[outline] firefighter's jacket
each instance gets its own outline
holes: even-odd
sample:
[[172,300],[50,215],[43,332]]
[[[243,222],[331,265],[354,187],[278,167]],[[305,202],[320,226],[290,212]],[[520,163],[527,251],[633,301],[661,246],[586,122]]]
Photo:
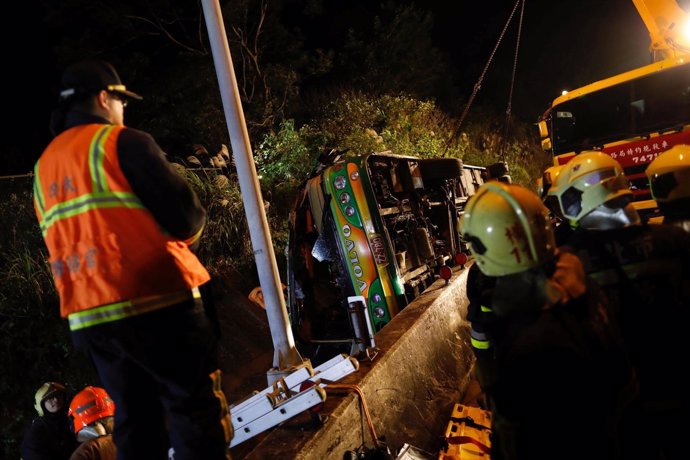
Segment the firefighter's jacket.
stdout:
[[[627,432],[617,435],[619,428],[627,422],[620,414],[636,402],[634,374],[615,326],[609,319],[607,305],[601,302],[594,283],[586,278],[579,259],[571,253],[560,252],[555,260],[542,267],[503,277],[486,277],[476,271],[472,281],[468,278],[468,293],[473,293],[470,302],[475,302],[472,320],[472,344],[477,358],[476,367],[480,383],[492,410],[492,453],[503,459],[615,459],[629,437]],[[587,442],[582,442],[582,430],[587,432]],[[477,331],[484,333],[481,341],[476,340]]]
[[688,349],[685,316],[690,305],[690,235],[678,227],[664,224],[649,224],[606,230],[577,230],[570,239],[568,245],[576,251],[582,261],[586,272],[602,287],[619,320],[623,334],[640,377],[643,395],[649,400],[654,400],[659,407],[680,407],[679,397],[686,401],[687,380],[683,367],[678,364],[687,358]]
[[198,295],[197,287],[209,280],[209,274],[188,246],[200,237],[205,215],[197,198],[181,176],[176,173],[150,135],[137,130],[109,124],[95,117],[76,114],[76,120],[50,143],[35,166],[34,203],[41,231],[49,252],[50,266],[60,298],[62,316],[69,319],[71,330],[75,330],[152,311],[181,302]]

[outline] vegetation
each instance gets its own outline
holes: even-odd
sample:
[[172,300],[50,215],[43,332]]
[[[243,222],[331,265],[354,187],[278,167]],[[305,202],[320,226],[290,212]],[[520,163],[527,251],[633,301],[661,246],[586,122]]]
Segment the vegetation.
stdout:
[[67,325],[59,316],[59,304],[46,258],[46,251],[34,213],[29,180],[17,180],[4,188],[0,205],[0,259],[0,360],[2,367],[0,374],[0,391],[3,396],[3,402],[0,406],[2,458],[18,458],[16,440],[33,416],[33,395],[45,378],[58,378],[73,385],[72,389],[80,388],[98,379],[86,357],[73,348]]
[[[320,23],[329,2],[304,0],[303,17],[295,19],[294,1],[244,0],[224,3],[223,14],[235,20],[226,26],[278,265],[283,271],[287,229],[287,215],[299,184],[308,177],[321,155],[333,149],[355,153],[385,150],[424,157],[457,157],[469,164],[486,165],[505,159],[509,164],[513,181],[530,187],[550,161],[538,146],[532,125],[516,120],[509,123],[489,109],[476,108],[458,133],[458,118],[448,101],[459,100],[446,62],[430,41],[431,18],[419,9],[382,3],[360,17],[346,31]],[[147,96],[145,102],[127,111],[127,123],[153,134],[197,192],[208,213],[208,221],[198,254],[215,277],[247,292],[258,283],[241,194],[233,162],[210,53],[198,5],[193,2],[148,2],[144,12],[138,2],[65,1],[44,3],[47,23],[63,25],[66,31],[82,30],[82,35],[54,34],[63,38],[54,44],[55,60],[59,67],[85,55],[108,58],[116,65],[129,87]],[[58,302],[46,260],[46,250],[35,219],[29,178],[1,190],[0,205],[0,372],[2,458],[16,458],[20,434],[33,416],[33,394],[45,379],[59,379],[75,390],[98,381],[90,362],[72,346],[66,322],[58,316]],[[213,157],[205,147],[220,149]],[[314,40],[327,35],[327,42]]]
[[[259,141],[254,152],[279,268],[284,269],[284,250],[287,239],[287,213],[299,183],[308,177],[320,153],[332,149],[349,149],[351,153],[386,150],[425,157],[454,156],[473,164],[485,165],[499,160],[498,152],[503,151],[516,182],[529,186],[548,161],[526,130],[508,140],[480,123],[471,124],[458,140],[448,140],[455,120],[443,114],[434,104],[403,96],[372,97],[359,93],[347,93],[328,105],[312,123],[297,128],[293,121],[286,121]],[[98,381],[89,361],[72,347],[66,322],[58,317],[59,306],[46,260],[46,250],[35,219],[29,180],[16,185],[0,204],[0,221],[7,224],[0,227],[0,305],[0,356],[4,369],[0,376],[0,388],[7,399],[16,404],[2,404],[3,434],[7,449],[13,448],[18,435],[32,417],[32,393],[48,375],[69,383],[74,390]],[[233,168],[188,168],[179,163],[180,170],[195,189],[208,213],[208,221],[199,251],[200,258],[213,274],[245,292],[258,284],[248,229],[236,173]]]

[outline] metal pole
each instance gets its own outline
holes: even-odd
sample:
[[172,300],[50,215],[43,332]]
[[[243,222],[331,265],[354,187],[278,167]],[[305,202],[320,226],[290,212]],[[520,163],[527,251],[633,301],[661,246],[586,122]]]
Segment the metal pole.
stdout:
[[266,311],[274,347],[273,369],[268,370],[267,377],[270,384],[285,374],[305,364],[296,348],[291,330],[270,234],[244,116],[224,25],[218,0],[202,0],[202,4],[228,128],[246,214],[260,282],[266,306]]

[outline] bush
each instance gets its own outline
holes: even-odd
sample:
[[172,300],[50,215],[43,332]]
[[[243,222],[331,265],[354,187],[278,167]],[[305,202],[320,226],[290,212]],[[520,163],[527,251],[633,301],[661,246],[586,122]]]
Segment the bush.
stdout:
[[35,391],[46,381],[52,380],[66,383],[72,393],[88,385],[99,385],[98,377],[88,358],[72,346],[67,322],[59,316],[59,303],[47,261],[47,250],[43,242],[33,208],[30,178],[22,182],[15,184],[0,203],[0,222],[4,222],[0,230],[0,267],[0,360],[2,367],[0,374],[0,393],[4,396],[0,411],[0,437],[3,443],[1,450],[3,458],[18,458],[18,446],[24,430],[36,414],[33,407]]

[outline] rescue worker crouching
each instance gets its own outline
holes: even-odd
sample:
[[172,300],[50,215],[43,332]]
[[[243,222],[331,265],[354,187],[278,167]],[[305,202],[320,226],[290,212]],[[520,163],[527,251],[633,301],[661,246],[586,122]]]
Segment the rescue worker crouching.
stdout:
[[24,435],[20,448],[22,460],[67,460],[78,445],[71,428],[68,416],[67,393],[65,386],[57,382],[45,382],[36,392],[34,397],[35,401],[34,407],[38,413],[38,417],[34,419]]
[[[557,250],[547,210],[537,195],[523,187],[491,181],[483,185],[468,202],[461,223],[461,231],[483,276],[493,277],[494,286],[485,292],[492,321],[485,330],[490,350],[477,365],[484,379],[480,381],[493,413],[492,459],[619,459],[621,438],[619,432],[621,410],[634,398],[634,374],[615,329],[609,322],[606,306],[595,294],[596,286],[587,279],[577,256]],[[587,433],[587,441],[583,442],[582,431]]]

